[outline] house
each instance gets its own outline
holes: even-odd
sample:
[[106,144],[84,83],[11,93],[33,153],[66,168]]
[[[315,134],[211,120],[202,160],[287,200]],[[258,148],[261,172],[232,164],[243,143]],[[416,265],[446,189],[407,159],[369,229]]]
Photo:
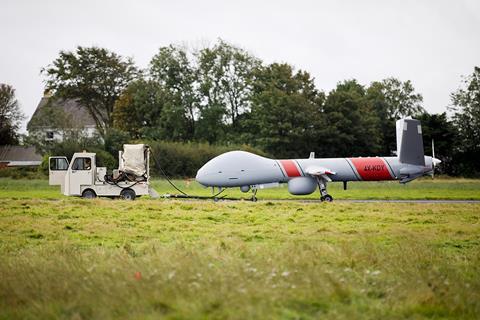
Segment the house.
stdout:
[[35,147],[31,146],[31,147],[18,146],[2,145],[0,148],[0,168],[11,167],[26,167],[39,166],[42,161],[42,156],[36,153]]
[[95,121],[86,108],[79,104],[77,100],[73,99],[55,99],[47,91],[41,99],[27,126],[28,135],[44,141],[62,141],[67,133],[71,132],[80,133],[87,137],[94,137],[98,132]]

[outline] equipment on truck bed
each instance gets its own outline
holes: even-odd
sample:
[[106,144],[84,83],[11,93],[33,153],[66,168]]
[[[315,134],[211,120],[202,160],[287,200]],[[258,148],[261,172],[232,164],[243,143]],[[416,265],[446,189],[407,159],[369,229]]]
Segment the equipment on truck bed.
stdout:
[[62,193],[67,196],[80,196],[86,198],[94,198],[98,196],[113,197],[119,197],[129,200],[134,200],[136,197],[149,194],[155,197],[156,193],[149,185],[150,175],[149,163],[150,159],[150,150],[148,146],[144,144],[124,144],[124,151],[119,151],[119,168],[113,170],[111,174],[107,174],[107,167],[96,167],[96,154],[87,152],[75,153],[69,163],[66,157],[60,156],[54,156],[49,158],[49,185],[60,185]]

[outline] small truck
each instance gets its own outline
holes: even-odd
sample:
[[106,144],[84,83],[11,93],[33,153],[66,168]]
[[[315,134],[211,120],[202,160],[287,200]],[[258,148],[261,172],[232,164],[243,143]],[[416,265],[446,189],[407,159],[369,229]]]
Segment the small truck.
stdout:
[[107,174],[107,167],[96,167],[96,154],[87,152],[74,153],[70,163],[67,158],[63,156],[54,156],[49,158],[49,185],[60,185],[62,193],[67,196],[79,196],[85,198],[106,197],[116,198],[117,197],[128,200],[133,200],[137,197],[150,194],[155,194],[154,189],[150,190],[149,184],[150,176],[149,164],[150,158],[150,150],[148,146],[143,144],[124,144],[124,151],[119,151],[119,168],[113,170],[111,174]]

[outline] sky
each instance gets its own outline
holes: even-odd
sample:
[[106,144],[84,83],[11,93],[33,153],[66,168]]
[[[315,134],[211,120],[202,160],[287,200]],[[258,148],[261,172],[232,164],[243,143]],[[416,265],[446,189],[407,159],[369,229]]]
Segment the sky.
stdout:
[[27,118],[25,123],[29,120],[43,94],[44,84],[40,70],[51,63],[57,57],[60,50],[74,50],[76,46],[99,46],[133,58],[139,67],[146,68],[150,60],[160,47],[172,44],[185,44],[193,48],[200,48],[213,44],[219,38],[245,49],[267,63],[286,62],[307,71],[314,77],[317,87],[326,92],[334,88],[338,82],[347,79],[356,79],[363,85],[389,77],[396,77],[403,81],[411,80],[417,92],[423,95],[425,109],[432,113],[445,112],[450,102],[450,93],[458,89],[463,75],[471,74],[475,65],[480,66],[480,0],[425,1],[393,0],[286,1],[280,0],[273,1],[248,0],[236,1],[214,0],[192,1],[177,0],[173,1],[74,0],[0,0],[0,82],[12,85],[16,90],[16,95]]

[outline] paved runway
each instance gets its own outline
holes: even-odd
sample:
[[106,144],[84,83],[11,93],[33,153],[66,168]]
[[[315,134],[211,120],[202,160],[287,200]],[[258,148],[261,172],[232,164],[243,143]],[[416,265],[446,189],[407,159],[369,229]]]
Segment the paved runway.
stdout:
[[[401,203],[424,204],[480,204],[480,200],[414,200],[376,199],[334,199],[333,203]],[[258,202],[262,202],[269,201],[273,202],[278,201],[285,202],[287,201],[307,203],[322,203],[322,201],[314,199],[297,199],[299,200],[291,199],[259,199]],[[233,198],[228,200],[234,200]]]
[[[439,199],[437,200],[415,199],[406,200],[402,199],[334,199],[333,203],[402,203],[425,204],[480,204],[480,200],[443,200]],[[266,202],[289,202],[312,203],[322,203],[322,201],[315,199],[269,199],[259,198],[258,201],[259,203]],[[177,197],[169,195],[165,198],[174,198],[188,200],[213,200],[213,198],[208,196],[200,197],[188,197],[181,196]],[[247,198],[241,198],[219,197],[217,201],[245,201],[250,202],[251,200]]]
[[[480,204],[480,200],[352,200],[346,200],[339,199],[341,200],[335,200],[333,201],[339,202],[343,202],[364,203],[433,203],[450,204],[448,203],[455,204],[463,204],[467,203],[476,204]],[[313,200],[316,201],[318,200]]]
[[[407,203],[430,204],[480,204],[480,200],[447,199],[437,199],[433,200],[425,199],[334,199],[333,203]],[[213,196],[196,196],[168,194],[165,194],[160,197],[165,198],[184,199],[193,200],[214,200]],[[279,201],[279,202],[292,201],[307,203],[319,203],[323,202],[319,199],[269,199],[259,198],[257,202],[264,202],[268,201],[272,202]],[[217,201],[250,201],[250,198],[233,198],[226,196],[219,196]]]

